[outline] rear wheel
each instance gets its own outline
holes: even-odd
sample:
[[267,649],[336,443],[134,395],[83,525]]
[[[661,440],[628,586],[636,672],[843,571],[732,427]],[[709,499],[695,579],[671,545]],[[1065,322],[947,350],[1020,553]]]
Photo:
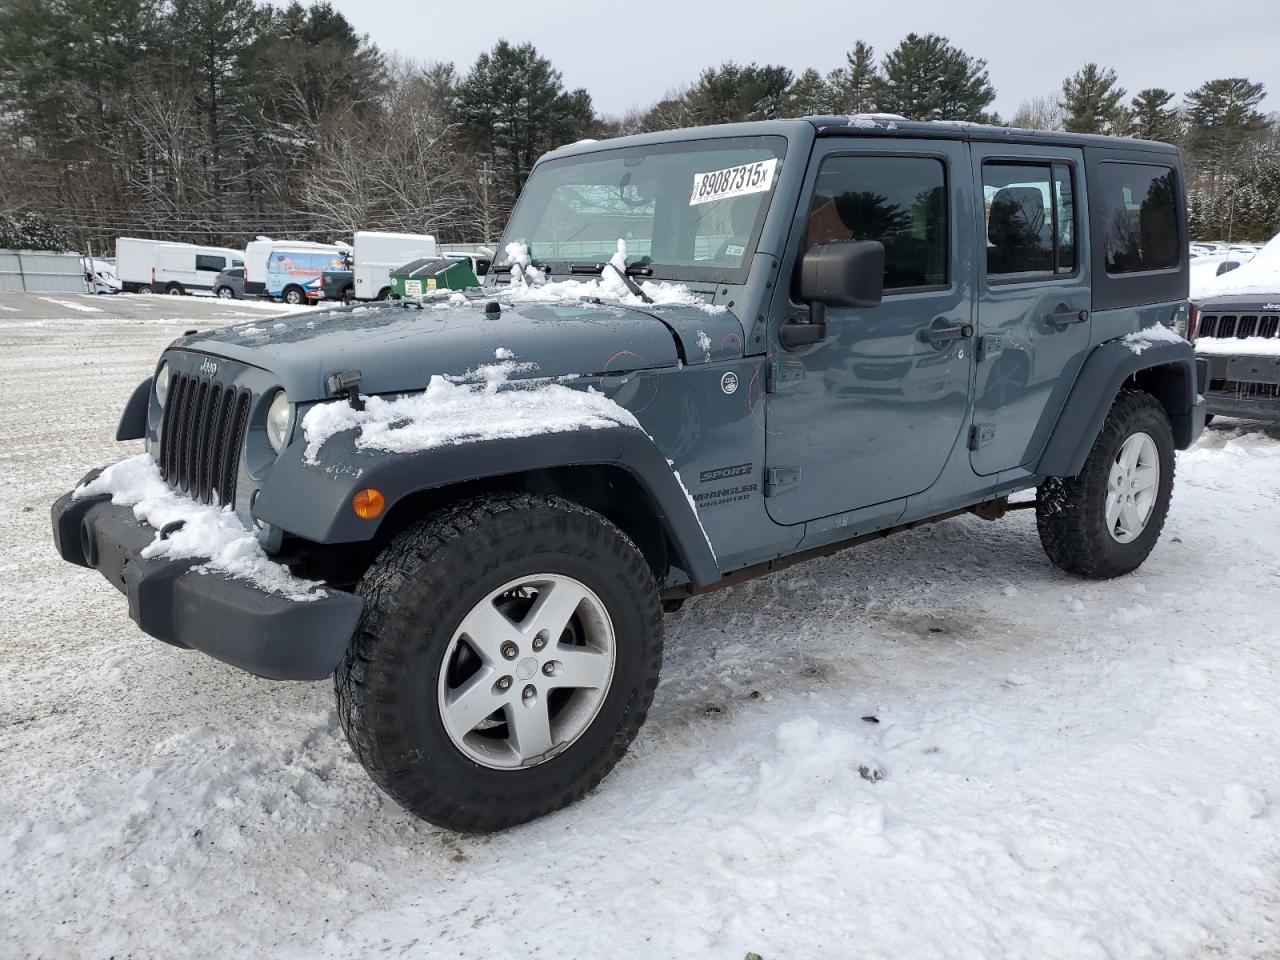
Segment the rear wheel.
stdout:
[[184,289],[179,283],[170,283],[165,290],[166,295],[179,296],[186,294]]
[[441,826],[464,831],[491,831],[539,817],[581,798],[617,763],[642,724],[656,687],[662,652],[661,607],[654,578],[639,550],[620,530],[596,513],[563,499],[511,493],[490,495],[454,506],[407,529],[388,546],[360,583],[366,607],[350,649],[334,677],[340,714],[350,744],[372,778],[409,811]]
[[1044,548],[1051,561],[1064,570],[1095,579],[1109,579],[1135,570],[1149,555],[1160,535],[1170,502],[1174,477],[1174,448],[1171,428],[1164,408],[1152,395],[1138,391],[1123,391],[1117,398],[1079,476],[1068,478],[1049,478],[1038,488],[1036,506],[1038,531]]
[[145,295],[149,295],[153,293],[152,287],[148,284],[143,284],[138,287],[137,293]]
[[221,299],[234,299],[234,291],[228,286],[224,285],[217,288],[215,292],[216,296]]

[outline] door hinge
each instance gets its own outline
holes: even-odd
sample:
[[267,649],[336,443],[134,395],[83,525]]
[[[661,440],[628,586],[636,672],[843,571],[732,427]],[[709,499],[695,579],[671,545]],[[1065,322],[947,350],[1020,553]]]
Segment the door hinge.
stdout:
[[799,482],[801,475],[801,467],[772,467],[766,469],[764,496],[772,496],[792,488]]
[[989,423],[984,424],[975,424],[971,426],[969,437],[969,449],[975,451],[993,442],[996,435],[996,425]]
[[981,362],[992,359],[1004,349],[1004,336],[1000,334],[984,334],[978,338],[977,347],[977,361]]
[[766,392],[771,394],[781,392],[802,382],[805,374],[805,366],[800,362],[775,361],[768,364],[766,375]]

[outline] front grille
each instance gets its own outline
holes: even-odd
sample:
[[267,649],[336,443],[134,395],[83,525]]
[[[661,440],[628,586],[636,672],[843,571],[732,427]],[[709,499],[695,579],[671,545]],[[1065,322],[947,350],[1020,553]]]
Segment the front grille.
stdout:
[[1209,389],[1211,393],[1229,395],[1235,399],[1244,400],[1280,400],[1280,383],[1255,382],[1224,380],[1210,380]]
[[1280,331],[1280,315],[1268,315],[1202,314],[1197,325],[1196,339],[1212,338],[1217,339],[1237,338],[1241,339],[1257,337],[1266,338],[1276,338]]
[[169,485],[204,503],[215,502],[223,506],[234,503],[240,456],[249,417],[250,391],[185,374],[174,374],[171,380],[161,431],[160,464],[162,475]]

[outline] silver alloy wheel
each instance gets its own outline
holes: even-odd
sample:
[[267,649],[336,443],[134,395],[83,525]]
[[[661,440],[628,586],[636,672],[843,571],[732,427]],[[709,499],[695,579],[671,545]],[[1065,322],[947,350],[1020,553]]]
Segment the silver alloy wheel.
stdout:
[[1135,433],[1126,439],[1119,449],[1108,476],[1105,515],[1110,535],[1118,542],[1124,544],[1135,540],[1146,527],[1158,497],[1161,469],[1158,449],[1152,437],[1145,433]]
[[560,753],[580,737],[593,722],[608,694],[616,658],[615,634],[609,614],[596,594],[577,580],[560,574],[534,574],[505,584],[478,603],[460,623],[446,651],[438,685],[438,703],[443,724],[452,742],[473,762],[495,769],[514,769],[536,765]]

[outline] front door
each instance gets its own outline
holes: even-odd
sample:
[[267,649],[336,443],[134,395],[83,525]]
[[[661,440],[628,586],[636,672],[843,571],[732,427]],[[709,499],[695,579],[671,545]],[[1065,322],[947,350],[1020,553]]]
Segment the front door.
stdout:
[[966,420],[972,371],[972,341],[962,334],[973,331],[973,248],[975,199],[968,144],[942,141],[894,141],[892,153],[881,144],[834,139],[818,141],[781,275],[794,278],[803,251],[814,244],[837,239],[879,240],[886,248],[883,303],[873,308],[828,308],[826,336],[820,343],[789,352],[778,343],[778,327],[792,317],[807,317],[810,308],[798,302],[794,281],[778,291],[771,315],[771,345],[767,386],[766,504],[773,520],[791,525],[923,492],[940,476]]

